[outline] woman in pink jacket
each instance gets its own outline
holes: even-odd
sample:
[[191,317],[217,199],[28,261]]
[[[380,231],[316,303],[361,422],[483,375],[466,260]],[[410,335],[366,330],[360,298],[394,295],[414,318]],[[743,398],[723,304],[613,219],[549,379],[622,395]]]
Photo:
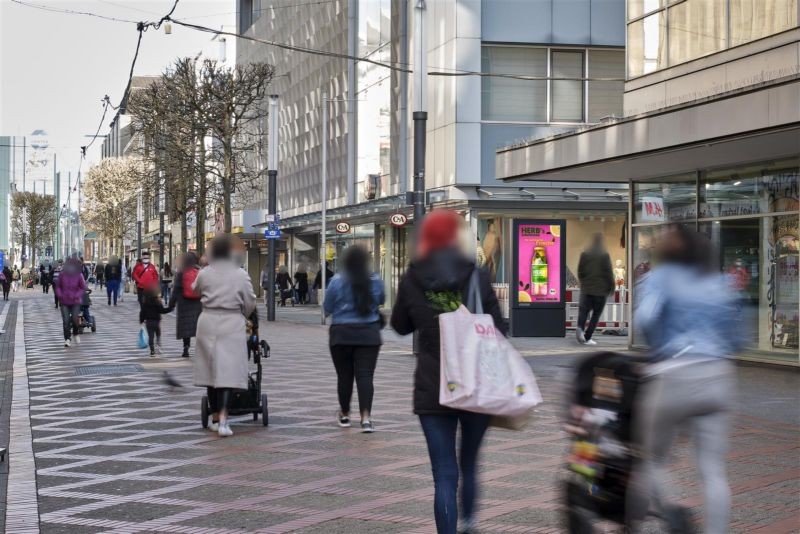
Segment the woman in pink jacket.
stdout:
[[78,324],[83,297],[86,287],[83,275],[81,262],[75,258],[71,258],[66,262],[60,275],[55,285],[55,291],[60,304],[64,337],[64,346],[69,347],[71,343],[70,326],[75,338],[75,343],[80,343]]

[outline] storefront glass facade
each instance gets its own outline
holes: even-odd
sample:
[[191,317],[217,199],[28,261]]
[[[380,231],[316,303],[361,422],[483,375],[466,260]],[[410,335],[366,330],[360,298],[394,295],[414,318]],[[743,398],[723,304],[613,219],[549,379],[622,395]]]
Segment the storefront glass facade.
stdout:
[[799,159],[792,159],[731,168],[699,171],[693,174],[633,184],[632,264],[634,283],[652,268],[652,252],[656,239],[661,232],[676,224],[686,225],[707,235],[714,249],[717,270],[731,275],[733,287],[739,294],[741,305],[741,319],[748,352],[759,358],[785,360],[795,363],[799,361],[798,327],[800,320],[799,269],[800,263],[800,207],[798,189]]

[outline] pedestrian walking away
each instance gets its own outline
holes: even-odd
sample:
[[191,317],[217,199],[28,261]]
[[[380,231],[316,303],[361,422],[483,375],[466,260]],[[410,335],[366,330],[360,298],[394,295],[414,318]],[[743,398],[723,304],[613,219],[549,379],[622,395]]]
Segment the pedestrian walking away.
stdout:
[[156,356],[156,347],[160,354],[161,340],[161,315],[170,312],[169,308],[163,305],[160,294],[160,288],[156,285],[150,285],[144,292],[142,305],[140,310],[139,319],[140,324],[144,324],[148,334],[148,341],[151,357]]
[[250,277],[234,256],[234,241],[229,235],[219,235],[210,242],[210,264],[198,273],[192,289],[201,296],[202,309],[197,326],[197,345],[194,361],[194,385],[206,388],[211,407],[211,429],[216,430],[222,438],[233,434],[228,422],[227,407],[233,390],[246,390],[248,386],[248,357],[246,339],[246,319],[255,309],[255,295]]
[[294,298],[293,294],[294,288],[294,284],[290,275],[289,274],[285,265],[280,265],[276,278],[276,284],[280,292],[280,305],[285,307],[287,298],[291,299],[292,305],[294,307]]
[[324,302],[325,315],[332,315],[332,324],[329,331],[329,345],[337,376],[337,389],[340,408],[336,420],[341,427],[350,427],[350,404],[355,380],[358,391],[361,431],[371,434],[374,430],[371,414],[374,391],[373,377],[382,340],[381,333],[382,322],[379,310],[385,299],[383,281],[376,275],[369,275],[369,254],[360,246],[352,246],[345,250],[343,257],[343,273],[333,276],[327,289]]
[[183,341],[183,357],[189,357],[190,353],[191,338],[196,337],[198,319],[202,310],[202,305],[199,294],[195,293],[192,287],[199,272],[197,256],[191,251],[182,256],[179,272],[174,276],[169,307],[177,310],[176,319],[176,338]]
[[309,290],[308,281],[308,273],[305,264],[302,263],[298,265],[297,270],[294,275],[295,285],[298,303],[303,304],[307,303],[308,288]]
[[[330,262],[325,261],[325,270],[326,282],[325,287],[328,288],[334,275],[333,271],[330,268]],[[317,273],[315,277],[312,289],[317,290],[322,288],[322,268]]]
[[86,287],[86,283],[82,273],[82,267],[80,261],[75,258],[71,258],[66,263],[57,278],[57,282],[54,288],[54,292],[57,296],[61,309],[64,343],[65,347],[70,347],[72,334],[76,343],[80,343],[79,328],[79,317]]
[[[435,486],[434,513],[438,533],[474,532],[476,527],[476,505],[478,493],[477,466],[480,447],[490,420],[488,415],[450,409],[439,405],[440,357],[439,313],[452,311],[452,305],[466,301],[469,283],[476,264],[458,249],[459,235],[464,223],[459,215],[449,210],[436,210],[427,215],[421,224],[417,254],[400,282],[391,318],[391,326],[400,335],[417,333],[416,363],[413,400],[414,413],[418,415],[427,443]],[[505,334],[505,324],[487,272],[479,271],[479,289],[484,312],[490,314],[498,331]],[[457,493],[459,478],[459,466],[461,473],[461,526],[458,527]],[[456,435],[459,424],[461,428],[460,450],[457,458]]]
[[591,245],[581,254],[578,267],[578,275],[581,291],[579,305],[578,323],[576,329],[576,337],[581,344],[596,345],[592,337],[604,308],[607,298],[614,292],[614,276],[610,257],[605,248],[603,234],[597,233],[593,235]]
[[105,267],[100,260],[98,261],[95,267],[94,273],[95,277],[95,287],[99,286],[101,290],[104,286],[105,280]]
[[54,289],[56,287],[64,266],[64,260],[59,259],[55,268],[53,272],[54,300],[55,304],[55,308],[59,308],[59,299],[58,292]]
[[5,264],[0,274],[0,282],[2,285],[3,294],[3,298],[5,301],[9,301],[9,294],[11,289],[13,274],[10,268]]
[[104,278],[106,286],[107,298],[107,304],[116,306],[122,282],[122,267],[119,260],[116,256],[111,256],[104,268]]
[[173,274],[171,266],[168,262],[165,261],[160,273],[161,285],[161,297],[164,303],[170,303],[170,294],[173,281]]
[[49,292],[52,281],[52,275],[48,267],[44,267],[44,265],[40,265],[40,281],[42,288],[43,293],[48,294]]
[[143,300],[144,290],[153,284],[158,284],[158,272],[155,266],[151,264],[149,252],[142,252],[141,262],[137,260],[137,262],[132,272],[132,278],[136,285],[137,299],[141,307]]
[[672,442],[680,428],[690,424],[697,454],[697,470],[703,483],[706,509],[704,533],[717,534],[729,533],[731,497],[725,466],[732,412],[735,408],[735,368],[728,358],[741,347],[741,327],[735,292],[730,279],[714,270],[710,243],[704,235],[679,227],[660,238],[656,251],[657,266],[636,285],[637,297],[633,316],[650,350],[650,362],[645,371],[647,380],[642,387],[638,408],[634,413],[634,434],[640,449],[640,461],[634,467],[626,508],[630,532],[639,532],[647,509],[654,509],[669,523],[671,532],[692,532],[689,512],[666,502],[665,497],[676,494],[668,489],[664,473]]

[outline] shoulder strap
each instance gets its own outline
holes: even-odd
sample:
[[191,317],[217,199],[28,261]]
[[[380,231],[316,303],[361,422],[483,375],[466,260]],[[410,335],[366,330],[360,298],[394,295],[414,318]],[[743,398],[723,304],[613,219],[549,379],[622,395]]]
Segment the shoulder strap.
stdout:
[[479,273],[476,267],[472,272],[470,278],[467,297],[467,307],[469,311],[475,314],[484,314],[481,295]]

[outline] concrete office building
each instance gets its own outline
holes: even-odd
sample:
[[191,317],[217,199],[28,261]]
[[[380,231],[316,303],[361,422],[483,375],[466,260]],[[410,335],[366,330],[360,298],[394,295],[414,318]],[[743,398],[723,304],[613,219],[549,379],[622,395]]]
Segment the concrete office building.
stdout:
[[511,184],[520,180],[617,181],[630,183],[628,268],[634,280],[650,269],[650,254],[654,238],[664,228],[678,223],[707,233],[716,248],[719,270],[732,274],[743,303],[743,318],[749,349],[745,357],[798,365],[800,233],[800,205],[797,198],[800,169],[800,12],[797,0],[687,0],[679,3],[627,0],[627,74],[623,118],[581,131],[531,140],[499,149],[496,158],[496,177]]
[[[511,217],[556,217],[567,219],[570,235],[581,236],[599,228],[606,231],[611,241],[618,242],[625,216],[627,184],[569,184],[546,182],[509,186],[496,179],[493,162],[496,148],[517,139],[569,131],[621,114],[624,67],[625,4],[623,0],[531,0],[428,0],[427,5],[428,72],[428,103],[426,188],[435,195],[435,204],[460,210],[468,217],[481,244],[488,246],[499,292],[509,285],[508,237]],[[239,40],[237,62],[265,61],[276,66],[277,75],[270,92],[280,95],[278,203],[285,239],[277,260],[293,269],[303,262],[313,271],[319,268],[321,144],[328,143],[328,259],[334,259],[343,246],[358,242],[373,251],[376,264],[392,292],[410,257],[410,228],[391,226],[390,216],[399,212],[411,217],[404,193],[411,187],[413,94],[410,74],[374,64],[305,53]],[[410,63],[414,37],[413,19],[416,2],[409,0],[349,0],[311,5],[253,0],[238,0],[240,32],[258,38],[371,59],[401,68]],[[321,139],[321,96],[325,90],[331,100],[328,139]],[[573,271],[583,242],[574,238],[567,260]],[[463,72],[505,74],[513,77],[448,76]],[[266,206],[265,197],[256,204]]]

